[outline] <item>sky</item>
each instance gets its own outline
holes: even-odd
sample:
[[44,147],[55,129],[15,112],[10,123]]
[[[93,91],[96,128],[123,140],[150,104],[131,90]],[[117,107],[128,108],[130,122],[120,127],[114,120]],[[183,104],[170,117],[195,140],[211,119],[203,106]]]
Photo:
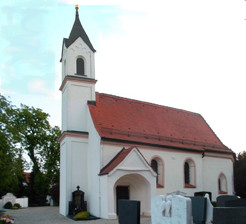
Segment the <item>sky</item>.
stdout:
[[0,2],[0,93],[9,98],[13,104],[19,107],[20,103],[39,108],[50,114],[49,120],[52,125],[61,125],[61,93],[59,89],[61,82],[61,65],[60,61],[63,38],[68,38],[75,18],[75,4],[79,5],[80,20],[96,51],[95,57],[96,65],[96,91],[171,107],[187,110],[201,114],[223,143],[237,153],[246,151],[246,86],[246,2],[242,0],[209,0],[205,1],[197,0],[94,0],[9,0]]

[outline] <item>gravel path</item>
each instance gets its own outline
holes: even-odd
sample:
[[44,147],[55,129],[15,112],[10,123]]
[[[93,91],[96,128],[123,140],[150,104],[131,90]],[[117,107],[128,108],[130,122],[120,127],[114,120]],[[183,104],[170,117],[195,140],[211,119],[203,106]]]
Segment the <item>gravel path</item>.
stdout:
[[[63,216],[59,214],[59,208],[57,207],[30,207],[28,208],[16,210],[6,210],[5,214],[8,214],[14,217],[15,221],[15,224],[73,224],[80,224],[78,223],[85,224],[118,224],[118,220],[111,220],[103,219],[88,221],[75,221]],[[151,222],[150,218],[142,217],[141,220],[141,224],[151,224]]]

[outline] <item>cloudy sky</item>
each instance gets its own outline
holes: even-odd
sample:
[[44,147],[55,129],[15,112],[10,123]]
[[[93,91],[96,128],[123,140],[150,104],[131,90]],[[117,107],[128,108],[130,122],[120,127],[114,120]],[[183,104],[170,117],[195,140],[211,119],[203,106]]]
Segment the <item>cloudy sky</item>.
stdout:
[[96,51],[96,91],[154,103],[200,113],[212,128],[222,142],[237,153],[246,150],[246,56],[246,2],[242,0],[171,0],[72,0],[9,0],[0,2],[0,92],[5,96],[9,96],[13,103],[18,106],[22,103],[31,106],[38,107],[50,114],[50,121],[52,125],[60,125],[61,115],[61,94],[59,90],[61,82],[61,66],[60,61],[62,42],[63,38],[69,36],[75,17],[74,5],[79,4],[80,19]]

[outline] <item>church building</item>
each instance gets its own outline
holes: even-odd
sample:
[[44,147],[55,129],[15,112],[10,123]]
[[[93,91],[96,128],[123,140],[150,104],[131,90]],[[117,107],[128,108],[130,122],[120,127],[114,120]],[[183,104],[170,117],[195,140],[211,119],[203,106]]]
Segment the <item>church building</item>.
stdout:
[[193,196],[195,192],[207,191],[212,193],[212,200],[216,200],[217,196],[223,194],[233,194],[233,152],[223,144],[200,114],[141,101],[96,92],[95,65],[94,56],[96,52],[80,22],[78,10],[77,5],[75,19],[69,38],[64,38],[63,42],[61,59],[62,67],[62,81],[60,89],[62,93],[62,134],[60,138],[60,212],[63,216],[68,214],[69,203],[72,199],[72,193],[78,185],[84,193],[88,211],[95,216],[110,219],[117,218],[117,199],[128,199],[141,201],[141,215],[150,216],[150,197],[170,193],[178,190],[185,193],[189,196]]

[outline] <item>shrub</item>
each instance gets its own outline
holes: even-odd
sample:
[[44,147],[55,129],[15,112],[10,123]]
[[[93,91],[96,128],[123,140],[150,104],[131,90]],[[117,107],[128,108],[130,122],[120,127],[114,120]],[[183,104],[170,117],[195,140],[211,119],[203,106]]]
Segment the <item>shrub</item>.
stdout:
[[86,211],[83,211],[78,213],[74,216],[75,221],[76,220],[83,219],[87,219],[90,215],[90,213]]
[[15,203],[12,208],[14,209],[18,209],[22,207],[21,206],[19,203]]
[[5,209],[12,209],[13,206],[11,202],[7,202],[4,206]]

